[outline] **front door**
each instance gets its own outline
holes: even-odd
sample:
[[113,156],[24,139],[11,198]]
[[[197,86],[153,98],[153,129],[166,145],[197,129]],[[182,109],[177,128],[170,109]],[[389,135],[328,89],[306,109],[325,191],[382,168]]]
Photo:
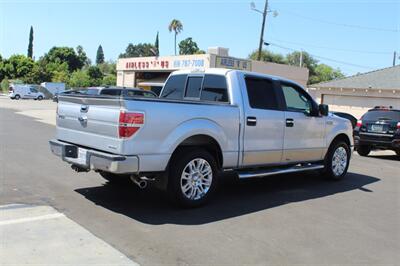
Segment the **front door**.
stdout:
[[261,166],[277,164],[281,162],[283,144],[284,124],[284,113],[280,108],[279,102],[277,96],[277,85],[275,81],[263,77],[253,76],[246,76],[245,79],[246,90],[243,90],[243,94],[245,111],[243,154],[242,166]]
[[323,159],[323,155],[325,144],[325,116],[315,116],[313,113],[313,108],[316,108],[316,104],[308,94],[301,88],[294,84],[281,82],[281,88],[286,104],[284,115],[285,117],[284,145],[282,162],[286,163],[290,163],[310,161],[315,161]]

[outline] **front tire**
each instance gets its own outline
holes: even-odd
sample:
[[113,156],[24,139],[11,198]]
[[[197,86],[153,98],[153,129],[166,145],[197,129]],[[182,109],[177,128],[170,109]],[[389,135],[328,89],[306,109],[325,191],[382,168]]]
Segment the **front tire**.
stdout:
[[217,169],[216,160],[210,153],[203,149],[194,148],[192,149],[184,149],[176,154],[172,160],[170,166],[168,185],[168,195],[178,204],[185,207],[197,207],[206,203],[215,192],[217,185]]
[[335,180],[339,180],[343,178],[346,174],[349,166],[350,160],[350,149],[347,143],[342,141],[337,141],[331,145],[325,159],[325,167],[323,172],[328,179]]
[[38,96],[37,99],[38,100],[40,101],[43,100],[43,96]]
[[20,95],[15,95],[14,99],[17,100],[21,99],[20,98]]
[[368,156],[368,154],[369,154],[371,150],[371,146],[363,145],[361,145],[357,147],[357,153],[361,156]]

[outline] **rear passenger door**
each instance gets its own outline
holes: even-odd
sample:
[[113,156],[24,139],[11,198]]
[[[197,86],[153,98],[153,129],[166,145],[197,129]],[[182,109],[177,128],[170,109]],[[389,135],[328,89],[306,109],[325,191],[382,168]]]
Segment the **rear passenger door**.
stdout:
[[243,90],[244,96],[243,102],[245,111],[245,121],[243,157],[243,161],[242,166],[261,166],[281,163],[283,145],[284,125],[284,113],[281,109],[281,105],[277,93],[277,88],[278,84],[274,80],[262,77],[254,76],[245,76],[246,90]]

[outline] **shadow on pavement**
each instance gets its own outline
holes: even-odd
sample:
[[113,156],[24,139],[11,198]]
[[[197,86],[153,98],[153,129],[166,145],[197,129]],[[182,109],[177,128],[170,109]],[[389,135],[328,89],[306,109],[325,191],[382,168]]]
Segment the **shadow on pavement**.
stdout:
[[156,225],[165,224],[198,225],[217,221],[269,209],[290,203],[325,197],[335,194],[355,190],[360,190],[367,193],[374,192],[362,187],[381,180],[374,177],[354,173],[350,173],[342,180],[337,182],[325,180],[315,173],[308,173],[304,174],[297,174],[272,176],[264,179],[240,180],[235,179],[230,176],[224,176],[219,184],[219,188],[215,196],[207,205],[196,209],[181,209],[168,201],[165,194],[153,188],[149,188],[145,190],[139,190],[136,186],[128,184],[124,185],[117,185],[106,183],[102,186],[76,189],[76,191],[95,204],[129,217],[143,223]]
[[387,160],[400,161],[400,156],[396,155],[368,155],[369,158],[382,159]]

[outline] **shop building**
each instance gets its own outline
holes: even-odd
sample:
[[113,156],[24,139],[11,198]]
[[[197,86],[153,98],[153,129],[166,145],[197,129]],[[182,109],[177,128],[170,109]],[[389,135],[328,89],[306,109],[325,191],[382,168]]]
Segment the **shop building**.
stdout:
[[170,73],[176,70],[188,69],[225,68],[244,70],[285,77],[297,82],[305,87],[308,80],[308,69],[299,67],[251,60],[247,59],[242,59],[229,56],[227,48],[215,47],[208,49],[208,54],[170,56],[150,57],[122,58],[117,61],[117,86],[130,87],[138,87],[159,93],[163,85]]

